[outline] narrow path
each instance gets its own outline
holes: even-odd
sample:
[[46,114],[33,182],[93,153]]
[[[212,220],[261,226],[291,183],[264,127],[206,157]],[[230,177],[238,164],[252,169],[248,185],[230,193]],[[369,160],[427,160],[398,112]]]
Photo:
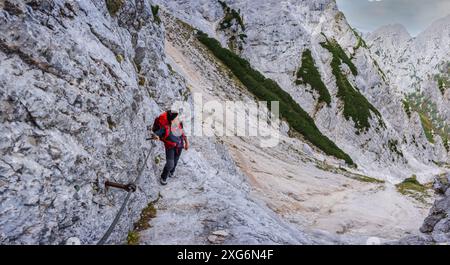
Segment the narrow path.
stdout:
[[[359,236],[378,236],[383,238],[392,239],[401,237],[408,233],[417,231],[428,211],[427,206],[421,205],[397,192],[392,184],[379,185],[357,181],[341,175],[319,169],[314,163],[308,162],[301,150],[303,144],[297,140],[288,138],[283,138],[286,143],[275,148],[269,149],[260,149],[255,141],[234,137],[223,137],[222,139],[226,144],[236,164],[247,177],[247,181],[252,187],[252,196],[266,202],[267,206],[284,219],[303,228],[326,230],[331,233]],[[185,77],[193,91],[202,92],[207,99],[224,99],[212,93],[210,87],[220,87],[224,80],[218,80],[215,84],[211,79],[227,79],[226,75],[218,78],[218,72],[223,71],[222,66],[210,61],[209,55],[205,55],[193,44],[185,43],[181,46],[175,41],[166,43],[166,51],[178,72]],[[236,94],[236,85],[228,87],[229,91],[223,91],[230,95]],[[225,82],[234,82],[233,79]]]

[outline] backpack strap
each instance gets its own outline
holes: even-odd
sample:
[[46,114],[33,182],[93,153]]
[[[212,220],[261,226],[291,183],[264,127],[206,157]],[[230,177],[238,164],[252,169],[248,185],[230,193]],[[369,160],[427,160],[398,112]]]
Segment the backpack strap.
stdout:
[[171,130],[170,125],[164,125],[163,127],[165,132],[163,137],[162,140],[164,141],[169,137]]

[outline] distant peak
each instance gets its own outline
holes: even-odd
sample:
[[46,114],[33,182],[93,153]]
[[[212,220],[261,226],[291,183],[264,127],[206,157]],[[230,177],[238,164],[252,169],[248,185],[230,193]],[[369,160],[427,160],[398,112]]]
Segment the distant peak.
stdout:
[[411,35],[404,25],[397,23],[395,24],[390,24],[382,26],[370,34],[370,36],[374,37],[381,36],[390,36],[402,39],[405,40],[410,39],[413,37]]
[[450,14],[448,14],[448,15],[442,18],[436,20],[432,23],[428,29],[441,26],[442,25],[446,26],[450,25]]
[[396,24],[391,24],[385,25],[376,30],[377,31],[386,31],[395,32],[408,33],[406,34],[410,35],[408,31],[404,25],[399,23],[394,23]]
[[421,38],[425,37],[425,38],[430,35],[440,35],[444,32],[447,31],[448,33],[450,26],[450,13],[446,16],[436,20],[416,37]]

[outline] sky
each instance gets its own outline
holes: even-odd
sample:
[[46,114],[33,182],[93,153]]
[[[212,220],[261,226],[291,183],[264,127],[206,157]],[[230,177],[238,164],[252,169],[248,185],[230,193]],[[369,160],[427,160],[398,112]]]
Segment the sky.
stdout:
[[339,9],[343,11],[352,27],[356,28],[362,32],[371,32],[383,25],[400,23],[404,25],[408,30],[412,36],[415,36],[429,26],[432,22],[449,14],[450,14],[450,0],[337,0]]

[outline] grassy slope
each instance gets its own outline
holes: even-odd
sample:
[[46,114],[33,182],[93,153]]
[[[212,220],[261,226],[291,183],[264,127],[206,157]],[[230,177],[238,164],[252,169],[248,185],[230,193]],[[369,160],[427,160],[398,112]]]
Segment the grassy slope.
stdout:
[[303,52],[302,57],[302,63],[300,68],[297,72],[297,77],[296,84],[300,85],[301,84],[310,84],[311,88],[317,91],[319,95],[319,102],[324,102],[329,106],[331,102],[331,96],[328,90],[322,80],[319,72],[316,66],[310,50],[308,49]]
[[331,62],[332,72],[336,79],[336,84],[338,88],[337,97],[341,99],[344,105],[344,116],[347,120],[352,119],[354,122],[357,129],[357,133],[367,131],[370,127],[370,121],[373,112],[376,115],[380,124],[384,125],[381,118],[381,115],[377,109],[360,93],[358,89],[352,86],[346,75],[341,68],[342,64],[346,64],[355,77],[358,73],[357,68],[336,41],[327,39],[328,40],[320,44],[331,53],[333,57]]
[[447,150],[450,150],[449,142],[450,140],[450,127],[447,123],[445,119],[439,113],[436,104],[432,101],[422,92],[413,92],[405,97],[404,102],[404,106],[405,110],[410,118],[412,112],[418,112],[422,126],[427,139],[431,143],[435,143],[435,136],[439,135],[443,141],[444,145]]
[[248,61],[241,58],[229,50],[222,47],[218,41],[210,37],[200,31],[197,36],[198,40],[206,46],[217,58],[221,60],[246,87],[252,93],[261,100],[266,101],[279,101],[280,105],[280,114],[289,123],[292,128],[300,133],[309,141],[327,154],[346,161],[347,164],[354,165],[353,159],[343,151],[337,147],[335,143],[321,133],[315,124],[313,119],[299,106],[289,94],[279,87],[276,82],[263,76],[259,71],[253,69]]

